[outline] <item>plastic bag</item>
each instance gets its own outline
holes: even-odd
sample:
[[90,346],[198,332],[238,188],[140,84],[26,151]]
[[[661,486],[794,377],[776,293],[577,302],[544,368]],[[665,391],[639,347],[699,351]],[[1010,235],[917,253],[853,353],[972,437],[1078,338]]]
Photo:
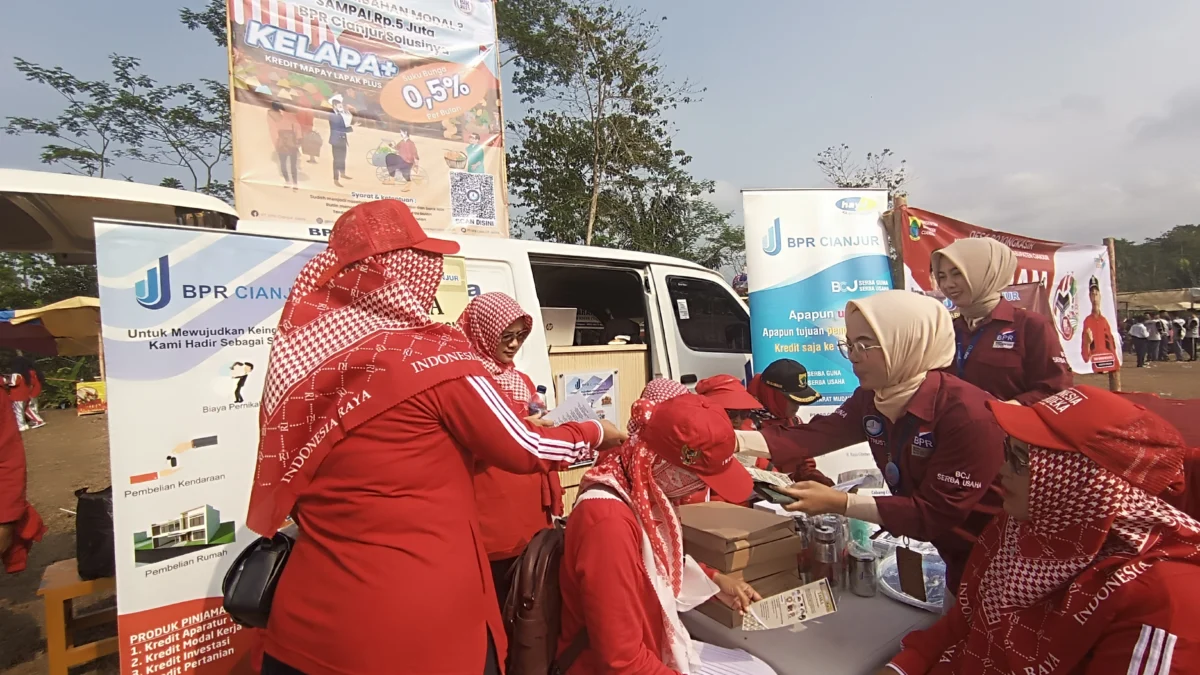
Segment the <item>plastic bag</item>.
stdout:
[[96,492],[88,492],[88,488],[82,488],[74,492],[77,499],[76,520],[76,555],[79,577],[84,580],[89,580],[115,576],[114,526],[113,513],[113,495],[111,486]]

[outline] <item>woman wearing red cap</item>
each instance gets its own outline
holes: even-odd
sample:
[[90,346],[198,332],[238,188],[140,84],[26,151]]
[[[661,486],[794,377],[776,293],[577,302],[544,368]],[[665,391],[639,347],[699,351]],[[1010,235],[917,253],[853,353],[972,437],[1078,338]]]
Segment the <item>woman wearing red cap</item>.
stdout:
[[264,644],[263,674],[351,675],[396,672],[454,675],[498,673],[507,648],[471,493],[473,467],[478,460],[518,474],[543,471],[548,461],[568,462],[597,445],[617,443],[626,436],[607,423],[568,424],[552,429],[536,429],[515,414],[461,332],[428,319],[443,272],[442,255],[457,251],[456,243],[428,238],[403,202],[385,200],[352,207],[335,223],[328,248],[301,269],[284,308],[272,352],[262,402],[259,455],[246,525],[259,534],[272,535],[290,513],[299,526],[299,536],[275,594]]
[[811,514],[835,513],[878,524],[892,534],[933,543],[946,563],[948,587],[956,590],[974,540],[998,510],[1000,498],[994,483],[1003,459],[1003,435],[985,404],[993,398],[978,388],[940,370],[953,361],[953,330],[950,317],[943,305],[933,298],[905,291],[888,291],[846,304],[846,341],[838,345],[850,362],[861,386],[833,414],[818,416],[801,426],[764,428],[759,438],[751,433],[745,440],[750,450],[764,440],[775,464],[787,472],[803,458],[817,456],[866,441],[891,491],[891,496],[848,495],[812,481],[799,483],[787,491],[799,500],[786,508]]
[[[553,517],[563,515],[562,492],[557,470],[524,475],[512,473],[479,461],[475,467],[474,488],[484,546],[490,562],[497,595],[501,602],[507,597],[510,567],[537,532],[553,525]],[[528,415],[529,403],[538,397],[532,379],[514,367],[514,360],[532,329],[533,319],[513,298],[498,292],[480,294],[466,306],[458,321],[459,327],[467,337],[477,357],[491,375],[497,388],[506,395],[516,414],[522,417]]]
[[1072,385],[1073,377],[1054,328],[1049,320],[1038,314],[1017,308],[1001,296],[1003,289],[1012,284],[1017,262],[1015,254],[1005,244],[989,238],[959,239],[932,254],[931,262],[935,269],[938,287],[959,309],[960,315],[954,322],[956,337],[956,354],[951,372],[1002,400],[1028,405]]
[[885,673],[947,675],[1054,674],[1071,675],[1180,675],[1200,672],[1200,523],[1153,496],[1182,478],[1182,447],[1147,450],[1141,439],[1157,434],[1153,427],[1162,421],[1102,390],[1083,386],[1063,391],[1028,408],[989,404],[1008,437],[1002,478],[1004,511],[981,536],[959,591],[957,607],[930,629],[910,634]]
[[678,616],[718,593],[733,607],[743,608],[758,597],[751,590],[709,578],[683,550],[682,529],[668,492],[687,483],[693,492],[710,489],[732,503],[747,500],[753,480],[733,457],[737,440],[723,410],[701,397],[687,393],[657,405],[642,430],[618,450],[605,454],[585,476],[567,531],[560,578],[563,606],[559,653],[572,675],[673,675],[699,672],[705,647],[693,644]]

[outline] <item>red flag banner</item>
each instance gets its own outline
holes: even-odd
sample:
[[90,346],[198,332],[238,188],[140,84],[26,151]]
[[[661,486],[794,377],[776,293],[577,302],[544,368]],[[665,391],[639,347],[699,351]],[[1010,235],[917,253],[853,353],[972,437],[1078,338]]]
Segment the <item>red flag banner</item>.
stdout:
[[1005,297],[1019,307],[1045,315],[1053,322],[1072,370],[1077,373],[1107,372],[1119,368],[1121,356],[1121,334],[1111,282],[1108,251],[1104,245],[1080,245],[1049,241],[989,229],[916,208],[902,207],[903,229],[901,236],[906,286],[911,290],[921,291],[945,300],[939,292],[931,265],[932,253],[959,239],[974,237],[992,238],[1009,246],[1017,256],[1018,262],[1012,285],[1005,292]]

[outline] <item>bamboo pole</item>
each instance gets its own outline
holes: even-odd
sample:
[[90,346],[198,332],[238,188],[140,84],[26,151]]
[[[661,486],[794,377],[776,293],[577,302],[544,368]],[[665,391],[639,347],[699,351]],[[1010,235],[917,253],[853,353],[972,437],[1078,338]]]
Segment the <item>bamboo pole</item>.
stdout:
[[898,196],[893,201],[892,209],[884,215],[884,222],[885,232],[890,244],[896,255],[895,259],[889,260],[889,266],[892,279],[892,289],[905,289],[905,283],[903,253],[903,240],[905,224],[902,211],[906,205],[906,197]]
[[[1106,238],[1104,242],[1107,248],[1109,257],[1110,277],[1111,287],[1115,306],[1118,291],[1117,276],[1117,260],[1115,254],[1115,238]],[[1118,369],[1108,373],[1110,391],[1116,392],[1120,392],[1122,388],[1121,379],[1121,371],[1119,367]],[[1120,324],[1118,319],[1117,331],[1120,331]],[[1123,357],[1123,354],[1117,354],[1118,357]]]

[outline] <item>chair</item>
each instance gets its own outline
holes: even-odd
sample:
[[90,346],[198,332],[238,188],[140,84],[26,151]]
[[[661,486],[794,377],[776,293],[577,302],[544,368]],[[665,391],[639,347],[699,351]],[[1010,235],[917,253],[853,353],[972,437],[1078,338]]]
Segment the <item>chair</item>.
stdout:
[[75,599],[115,590],[115,578],[104,578],[92,580],[80,580],[75,558],[53,563],[45,571],[37,594],[44,599],[49,669],[50,675],[67,675],[69,668],[92,661],[101,657],[118,651],[118,637],[111,637],[82,644],[75,644],[75,632],[117,621],[117,611],[115,607],[75,616],[73,605]]

